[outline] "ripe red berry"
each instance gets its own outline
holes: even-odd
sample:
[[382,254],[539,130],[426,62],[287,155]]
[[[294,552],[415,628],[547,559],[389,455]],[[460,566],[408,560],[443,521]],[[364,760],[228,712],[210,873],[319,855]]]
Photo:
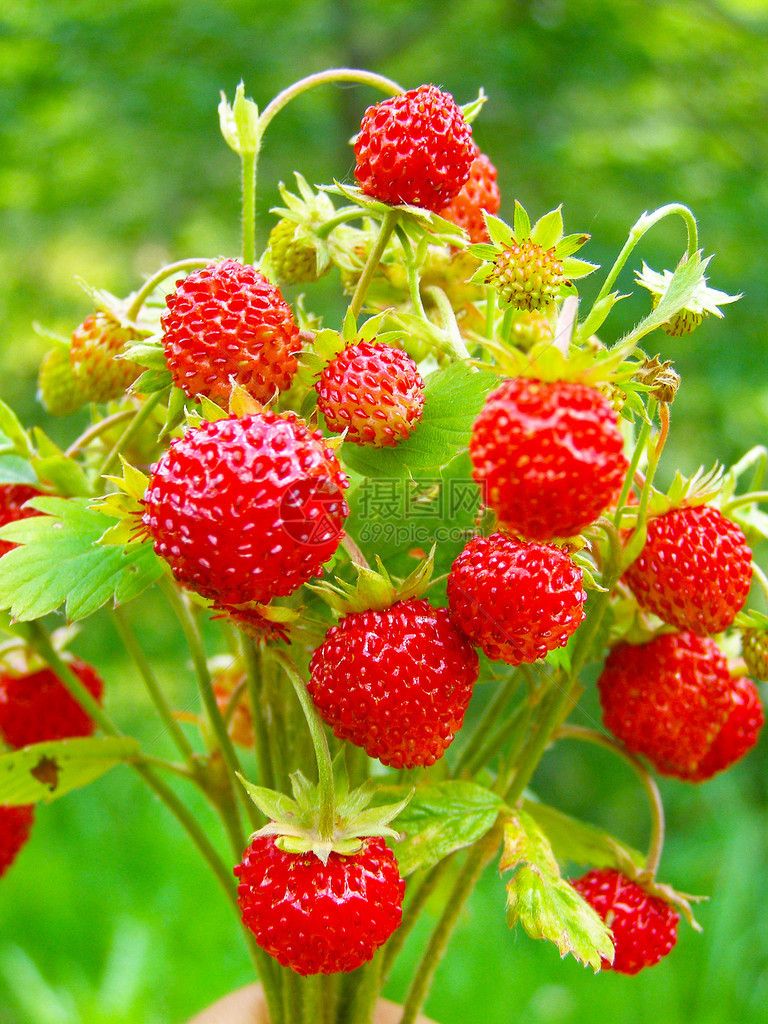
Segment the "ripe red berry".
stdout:
[[477,654],[462,633],[451,621],[447,609],[434,609],[426,600],[412,599],[398,602],[385,610],[349,613],[331,628],[312,657],[308,690],[323,719],[332,727],[336,736],[362,746],[370,756],[396,768],[432,765],[442,755],[461,726],[479,669]]
[[624,577],[642,609],[651,612],[670,624],[701,636],[723,631],[728,627],[744,604],[750,589],[752,573],[752,556],[741,528],[711,505],[677,508],[649,520],[646,542],[638,558],[627,570]]
[[245,925],[252,931],[259,946],[285,966],[302,975],[327,974],[352,971],[371,959],[376,951],[400,925],[405,884],[400,877],[396,859],[381,838],[367,839],[359,853],[346,856],[331,852],[326,865],[313,853],[294,854],[281,851],[271,836],[255,837],[234,872],[239,877],[238,900]]
[[446,586],[452,618],[474,644],[480,646],[489,657],[515,665],[533,662],[565,643],[583,619],[586,594],[583,588],[583,574],[566,552],[554,545],[527,543],[500,533],[487,537],[477,536],[470,541],[453,564]]
[[330,430],[340,433],[347,429],[346,439],[359,445],[392,446],[408,437],[420,420],[424,403],[424,383],[413,360],[403,351],[385,344],[362,341],[347,347],[326,367],[316,385],[319,406]]
[[[18,748],[35,743],[92,735],[96,724],[74,699],[64,685],[50,668],[18,675],[6,670],[0,677],[0,734],[11,747]],[[68,665],[95,698],[100,702],[103,694],[103,682],[91,666],[74,658]]]
[[499,210],[501,198],[497,180],[497,170],[490,160],[475,147],[475,156],[470,169],[469,177],[459,193],[447,207],[439,212],[442,217],[464,229],[473,243],[487,241],[489,237],[482,211],[493,214]]
[[21,849],[28,839],[34,819],[34,807],[30,805],[20,806],[12,806],[0,805],[0,877],[2,877],[10,867]]
[[550,383],[528,378],[509,379],[489,395],[474,425],[470,446],[474,478],[484,490],[484,500],[497,514],[501,525],[528,538],[545,541],[575,534],[594,521],[618,495],[628,466],[616,415],[605,397],[595,388],[579,383],[563,381]]
[[615,951],[613,964],[603,958],[601,967],[633,976],[644,968],[653,966],[671,951],[676,942],[679,914],[671,904],[648,893],[628,877],[613,869],[600,869],[591,871],[570,883],[609,927],[612,933]]
[[[29,517],[42,515],[38,511],[32,508],[24,507],[25,503],[33,498],[42,496],[43,492],[33,486],[24,484],[1,484],[0,489],[0,526]],[[0,540],[0,557],[17,546],[14,542]]]
[[279,416],[270,411],[241,418],[231,417],[212,422],[206,421],[180,439],[174,440],[155,468],[145,494],[143,522],[154,541],[154,550],[168,562],[177,580],[214,602],[219,607],[269,601],[274,596],[289,594],[319,573],[340,542],[348,508],[342,497],[348,480],[319,432],[312,432],[293,413]]
[[205,396],[220,403],[228,401],[234,382],[259,401],[268,401],[277,392],[288,388],[298,365],[296,356],[301,348],[299,332],[290,308],[276,286],[272,285],[260,271],[234,260],[224,260],[192,273],[177,283],[176,290],[166,298],[167,309],[161,317],[165,354],[174,382],[191,398]]
[[660,635],[644,645],[617,644],[610,653],[598,681],[604,723],[631,751],[644,755],[662,773],[687,778],[703,760],[726,721],[731,707],[731,677],[725,657],[713,640],[684,633]]
[[445,208],[458,194],[468,178],[475,152],[471,129],[451,96],[432,85],[423,86],[385,100],[366,110],[354,147],[356,158],[355,176],[364,192],[383,202],[394,204],[409,204],[436,212]]
[[718,733],[708,751],[692,773],[687,777],[689,781],[698,782],[707,780],[719,772],[726,770],[747,754],[757,742],[760,731],[764,723],[764,715],[759,693],[753,682],[745,677],[733,677],[731,681],[731,704],[727,719]]

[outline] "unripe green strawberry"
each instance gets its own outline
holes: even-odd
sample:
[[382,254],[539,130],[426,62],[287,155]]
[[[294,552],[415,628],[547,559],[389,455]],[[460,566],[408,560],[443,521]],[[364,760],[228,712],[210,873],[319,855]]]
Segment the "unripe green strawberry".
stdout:
[[543,310],[550,306],[556,297],[564,280],[563,263],[557,259],[554,248],[544,249],[529,237],[506,248],[498,255],[486,281],[498,289],[501,300],[520,309],[533,310]]
[[288,285],[311,283],[317,280],[331,269],[330,261],[323,272],[318,275],[317,252],[313,244],[297,223],[284,217],[273,227],[269,237],[269,245],[272,269],[279,284]]
[[73,374],[79,380],[87,401],[103,403],[121,397],[142,372],[142,367],[135,363],[115,357],[121,354],[129,343],[146,336],[146,332],[142,332],[123,324],[111,313],[104,311],[97,311],[86,318],[73,334],[70,355]]
[[[664,332],[670,336],[679,337],[690,335],[703,321],[704,317],[704,313],[693,311],[689,309],[683,309],[665,323],[661,325]],[[655,302],[654,308],[659,303]]]
[[749,675],[760,682],[768,682],[768,630],[762,629],[746,629],[742,635],[742,653]]
[[88,400],[87,389],[84,383],[73,371],[69,352],[65,347],[52,349],[45,357],[40,367],[38,379],[38,398],[51,415],[66,416],[80,409]]

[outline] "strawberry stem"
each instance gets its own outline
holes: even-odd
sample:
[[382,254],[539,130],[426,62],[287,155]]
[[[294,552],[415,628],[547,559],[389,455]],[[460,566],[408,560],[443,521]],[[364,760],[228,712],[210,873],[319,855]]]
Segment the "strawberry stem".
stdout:
[[202,268],[210,264],[213,261],[209,258],[189,258],[166,265],[149,277],[132,299],[131,303],[126,312],[126,317],[135,323],[144,304],[163,280],[175,274]]
[[399,211],[393,208],[387,211],[383,218],[376,243],[369,254],[351,300],[347,315],[351,314],[355,320],[361,312],[369,286],[378,267],[385,249],[399,216]]
[[243,152],[241,156],[241,163],[242,259],[244,265],[251,265],[255,264],[256,238],[256,173],[257,153]]
[[107,474],[120,453],[125,449],[151,415],[155,408],[160,402],[165,392],[159,391],[149,396],[138,410],[124,432],[107,455],[100,468],[98,475],[102,477]]
[[453,360],[470,360],[470,354],[461,335],[453,308],[445,292],[437,286],[430,286],[424,290],[434,302],[437,307],[446,337],[444,346]]

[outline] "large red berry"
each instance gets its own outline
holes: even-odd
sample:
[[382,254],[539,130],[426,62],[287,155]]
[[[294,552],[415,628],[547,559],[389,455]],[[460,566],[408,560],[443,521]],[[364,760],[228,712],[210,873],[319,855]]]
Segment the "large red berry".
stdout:
[[503,527],[537,541],[574,535],[591,523],[616,498],[628,467],[616,415],[605,397],[597,389],[577,382],[545,382],[530,378],[509,379],[489,395],[474,425],[470,446],[474,478],[484,490],[484,500],[497,514]]
[[177,283],[176,290],[166,298],[167,309],[161,317],[164,348],[169,369],[175,382],[191,398],[205,396],[220,403],[228,401],[234,382],[259,401],[266,401],[289,386],[298,366],[296,356],[301,347],[299,332],[290,308],[276,286],[272,285],[260,271],[234,260],[224,260],[192,273]]
[[624,577],[642,609],[651,612],[671,625],[703,636],[726,630],[745,603],[751,585],[752,556],[741,528],[711,505],[677,508],[648,520],[646,542],[639,556],[626,572]]
[[[75,700],[55,673],[49,667],[24,674],[16,674],[6,670],[0,677],[0,734],[11,747],[19,748],[35,743],[92,735],[96,724]],[[95,699],[100,701],[103,694],[103,682],[92,666],[73,658],[68,665]]]
[[313,655],[308,689],[323,719],[332,727],[336,736],[362,746],[371,757],[397,768],[430,765],[442,756],[461,726],[479,670],[477,654],[459,629],[452,623],[447,609],[435,609],[425,600],[413,599],[399,602],[385,610],[349,613],[331,629]]
[[[37,516],[43,514],[32,508],[24,507],[26,502],[34,498],[42,496],[43,492],[33,486],[24,484],[1,484],[0,489],[0,527],[28,517]],[[12,542],[0,539],[0,557],[17,546]]]
[[515,665],[533,662],[565,643],[583,619],[586,594],[583,588],[583,574],[566,552],[556,546],[533,542],[527,543],[500,533],[487,537],[477,536],[470,541],[455,561],[448,578],[447,591],[452,617],[474,644],[480,646],[489,657]]
[[713,640],[683,633],[660,635],[644,645],[617,644],[610,653],[598,681],[604,723],[630,750],[645,755],[660,772],[685,778],[693,772],[706,755],[726,721],[731,708],[731,677],[725,656]]
[[354,147],[356,158],[355,176],[364,192],[383,202],[394,204],[409,204],[436,212],[446,207],[459,193],[469,176],[475,152],[471,129],[451,96],[432,85],[425,85],[386,100],[366,109]]
[[24,806],[12,806],[0,805],[0,878],[5,874],[28,839],[34,819],[34,807],[30,805]]
[[497,170],[487,157],[476,148],[468,179],[459,193],[447,207],[440,212],[441,216],[464,229],[473,243],[487,241],[489,237],[482,211],[494,214],[500,209],[501,197],[497,181]]
[[413,360],[403,351],[382,343],[362,341],[347,347],[326,367],[316,385],[318,404],[330,429],[340,433],[347,429],[346,439],[359,445],[392,446],[408,437],[420,420],[424,403],[424,383]]
[[240,418],[230,417],[213,422],[205,421],[180,439],[174,440],[155,468],[145,494],[143,521],[154,541],[154,550],[168,562],[177,580],[223,607],[268,601],[274,596],[290,594],[312,577],[319,575],[341,540],[348,509],[342,495],[348,481],[332,451],[326,445],[320,432],[312,432],[293,413],[281,416],[269,411]]
[[615,953],[613,964],[603,958],[602,967],[633,976],[644,968],[653,966],[671,951],[676,942],[679,914],[671,904],[648,893],[628,877],[613,869],[597,869],[570,883],[609,927],[613,937]]
[[757,742],[760,731],[764,723],[764,715],[759,693],[753,682],[745,677],[733,677],[731,681],[731,706],[726,720],[704,757],[688,777],[689,781],[701,782],[730,767],[743,757]]
[[253,933],[259,946],[285,966],[302,975],[327,974],[352,971],[368,961],[401,923],[401,909],[405,883],[400,877],[396,859],[381,838],[367,839],[359,853],[347,856],[332,852],[325,865],[314,853],[293,854],[281,851],[271,836],[254,838],[234,872],[239,877],[238,898],[244,922]]

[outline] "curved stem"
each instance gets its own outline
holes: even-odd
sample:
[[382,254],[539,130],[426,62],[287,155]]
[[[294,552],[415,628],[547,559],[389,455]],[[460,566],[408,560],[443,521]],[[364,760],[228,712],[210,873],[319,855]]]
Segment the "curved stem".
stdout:
[[68,457],[72,457],[78,453],[99,436],[124,420],[132,417],[136,414],[136,410],[132,408],[123,410],[110,416],[91,426],[85,431],[66,449],[64,454]]
[[326,239],[332,232],[335,228],[348,221],[362,218],[365,214],[363,209],[358,206],[347,206],[336,211],[335,215],[318,227],[312,230],[318,239]]
[[658,868],[663,848],[665,823],[663,805],[658,787],[654,779],[642,763],[632,753],[609,737],[595,730],[575,725],[562,725],[555,734],[554,739],[573,739],[591,743],[609,750],[618,756],[633,769],[640,781],[647,796],[651,813],[651,839],[646,860],[646,868],[654,877]]
[[392,208],[384,215],[376,244],[369,254],[361,275],[356,287],[349,306],[349,312],[356,319],[362,308],[371,282],[399,216],[399,210]]
[[350,557],[351,562],[355,565],[365,569],[370,569],[370,566],[365,556],[357,544],[346,531],[341,541],[341,545]]
[[425,289],[426,294],[434,301],[438,309],[449,342],[447,346],[449,354],[454,360],[464,360],[470,358],[470,354],[460,333],[455,314],[448,298],[443,290],[435,286],[430,286]]
[[99,476],[105,476],[120,453],[124,450],[151,415],[155,408],[160,402],[163,396],[163,392],[155,392],[147,398],[143,405],[135,414],[133,419],[106,457],[99,470]]
[[383,948],[382,969],[382,987],[386,984],[393,964],[403,947],[408,936],[420,917],[421,913],[430,897],[442,880],[448,869],[452,866],[455,854],[444,858],[428,871],[410,897],[404,909],[401,923]]
[[163,280],[175,274],[204,267],[213,261],[209,258],[188,258],[165,266],[151,276],[133,297],[131,304],[126,313],[127,318],[135,322],[141,309],[145,302]]

